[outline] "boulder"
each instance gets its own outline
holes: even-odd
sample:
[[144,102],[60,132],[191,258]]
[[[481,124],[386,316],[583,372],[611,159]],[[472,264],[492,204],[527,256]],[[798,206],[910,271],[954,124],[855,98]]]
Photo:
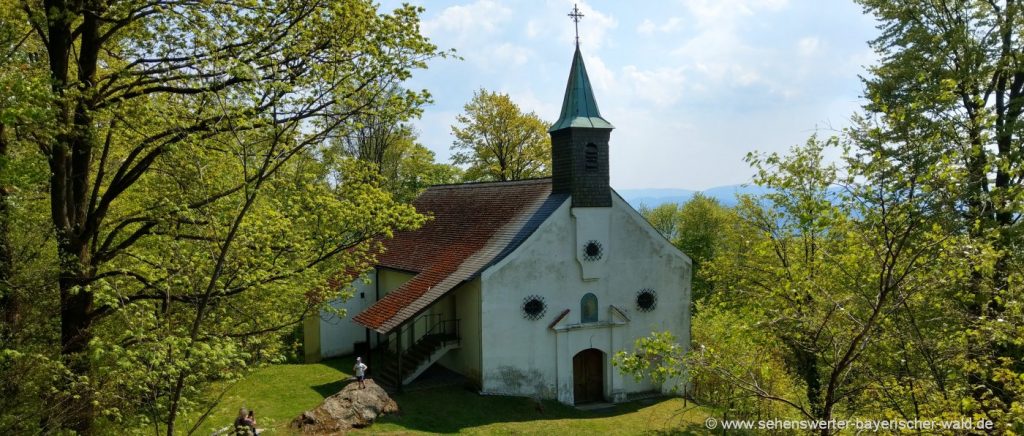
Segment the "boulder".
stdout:
[[360,389],[357,382],[350,383],[339,392],[324,399],[323,403],[314,409],[306,411],[292,421],[290,428],[309,434],[331,434],[371,425],[375,419],[385,414],[398,412],[398,406],[385,390],[371,380],[365,380],[365,389]]

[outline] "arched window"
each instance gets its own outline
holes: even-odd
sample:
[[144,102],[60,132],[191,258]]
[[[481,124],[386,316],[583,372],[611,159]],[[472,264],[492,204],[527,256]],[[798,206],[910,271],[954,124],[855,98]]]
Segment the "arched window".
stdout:
[[598,321],[598,298],[592,293],[586,293],[581,300],[581,323],[589,323]]
[[592,172],[597,171],[599,166],[598,147],[592,143],[586,144],[584,152],[585,156],[585,170],[588,172]]

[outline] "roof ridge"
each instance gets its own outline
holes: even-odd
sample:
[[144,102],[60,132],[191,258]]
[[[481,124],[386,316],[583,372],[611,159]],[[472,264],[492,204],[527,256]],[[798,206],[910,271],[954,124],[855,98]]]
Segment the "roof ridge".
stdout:
[[[435,213],[435,220],[416,230],[399,234],[393,239],[386,241],[386,252],[376,263],[391,268],[398,266],[405,270],[418,269],[412,278],[352,318],[355,322],[382,333],[389,332],[416,315],[464,281],[469,280],[509,254],[532,234],[569,196],[562,194],[551,195],[550,178],[506,182],[452,186],[423,193],[414,203],[419,211]],[[466,189],[474,186],[482,189]]]
[[508,186],[542,184],[545,182],[549,182],[553,179],[550,177],[525,179],[508,181],[478,181],[458,183],[433,185],[427,187],[427,189],[466,189],[480,187],[486,187],[487,185]]

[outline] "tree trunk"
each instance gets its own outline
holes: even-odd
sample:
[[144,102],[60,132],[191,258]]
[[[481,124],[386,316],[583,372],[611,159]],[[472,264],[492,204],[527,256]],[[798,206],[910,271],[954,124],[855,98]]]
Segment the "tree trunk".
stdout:
[[[8,346],[12,346],[17,332],[20,318],[20,300],[13,287],[11,280],[13,276],[13,249],[10,238],[10,205],[8,201],[9,187],[4,185],[5,180],[0,180],[0,323],[0,342]],[[0,123],[0,174],[6,174],[8,170],[9,154],[7,138],[4,125]]]
[[[85,287],[94,271],[90,263],[89,242],[99,224],[88,225],[90,175],[95,128],[87,99],[95,80],[100,42],[98,10],[77,4],[69,4],[62,0],[45,0],[44,7],[47,12],[47,53],[57,112],[56,119],[59,132],[47,152],[50,169],[50,196],[51,214],[57,238],[60,267],[59,283],[61,332],[61,356],[74,377],[89,376],[90,369],[86,350],[91,337],[93,294]],[[95,412],[91,392],[87,389],[70,392],[67,427],[81,434],[91,434]],[[77,76],[75,84],[68,83],[73,51]],[[71,25],[80,19],[81,23],[76,30],[80,39],[76,45]],[[72,87],[80,88],[74,94],[67,92]]]
[[792,351],[793,366],[801,380],[806,384],[806,397],[811,410],[811,414],[819,418],[823,416],[825,412],[823,400],[821,381],[821,375],[818,366],[818,358],[816,354],[801,347],[801,344],[789,344]]

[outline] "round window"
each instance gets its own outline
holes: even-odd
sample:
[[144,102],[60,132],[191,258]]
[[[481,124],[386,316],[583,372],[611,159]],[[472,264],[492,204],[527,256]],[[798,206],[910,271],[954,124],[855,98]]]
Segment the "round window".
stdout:
[[603,247],[598,241],[594,240],[590,240],[585,244],[583,248],[584,260],[589,261],[595,261],[601,259],[603,252]]
[[532,320],[540,319],[544,314],[546,310],[546,305],[542,296],[532,295],[523,299],[522,309],[524,318]]
[[649,312],[655,308],[657,303],[657,296],[653,289],[641,289],[636,296],[636,301],[637,309],[644,312]]

